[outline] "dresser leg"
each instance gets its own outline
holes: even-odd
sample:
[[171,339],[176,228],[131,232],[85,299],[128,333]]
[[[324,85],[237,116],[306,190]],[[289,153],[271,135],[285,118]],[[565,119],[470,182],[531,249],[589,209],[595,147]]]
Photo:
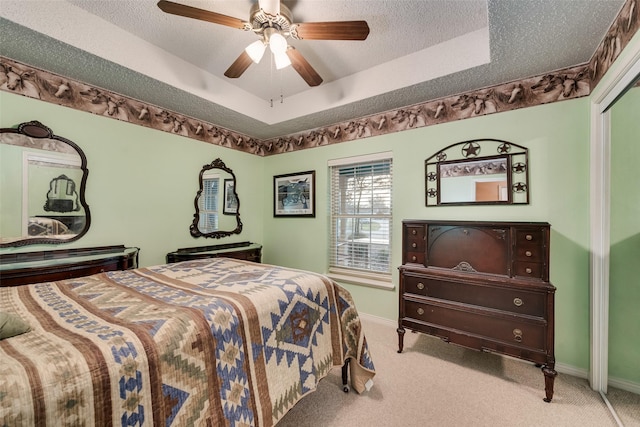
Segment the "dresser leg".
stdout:
[[543,400],[546,402],[551,402],[554,392],[554,382],[556,375],[557,377],[557,373],[552,367],[544,366],[542,367],[542,371],[544,375],[545,379],[545,392],[546,396]]
[[399,348],[398,353],[402,353],[403,349],[403,343],[405,331],[405,329],[401,327],[398,327],[397,331],[398,335],[398,344]]

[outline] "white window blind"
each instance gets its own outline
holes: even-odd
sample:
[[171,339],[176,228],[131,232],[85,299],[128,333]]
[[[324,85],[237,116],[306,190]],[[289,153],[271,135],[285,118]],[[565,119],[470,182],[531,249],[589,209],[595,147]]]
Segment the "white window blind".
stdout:
[[341,161],[330,162],[331,187],[331,240],[329,260],[329,271],[344,273],[350,271],[356,276],[365,272],[384,274],[391,274],[391,266],[392,194],[392,158],[388,155],[370,157],[362,159],[355,158],[349,159],[354,163],[345,163]]
[[203,175],[203,187],[201,195],[199,198],[199,217],[198,228],[203,233],[209,233],[218,230],[219,204],[219,187],[220,178],[216,175]]

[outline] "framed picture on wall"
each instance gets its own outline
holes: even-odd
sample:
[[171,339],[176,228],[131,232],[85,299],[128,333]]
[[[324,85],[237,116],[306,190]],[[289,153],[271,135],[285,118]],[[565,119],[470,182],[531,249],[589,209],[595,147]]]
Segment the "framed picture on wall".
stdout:
[[274,217],[315,217],[315,171],[301,172],[274,176]]
[[238,211],[238,203],[234,187],[235,179],[224,179],[224,197],[223,214],[230,215],[236,215]]

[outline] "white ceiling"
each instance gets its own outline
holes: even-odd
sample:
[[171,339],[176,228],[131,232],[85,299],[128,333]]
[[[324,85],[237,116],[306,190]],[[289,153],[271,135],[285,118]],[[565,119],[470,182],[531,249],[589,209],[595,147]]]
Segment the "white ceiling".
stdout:
[[[290,66],[282,71],[274,70],[267,55],[237,79],[227,79],[223,73],[248,44],[258,39],[254,33],[165,13],[156,6],[157,0],[0,0],[0,54],[21,62],[107,89],[260,139],[284,135],[434,99],[541,74],[583,63],[590,59],[625,0],[285,0],[296,22],[366,20],[371,31],[366,41],[287,40],[299,50],[325,81],[319,86],[311,89]],[[252,0],[175,0],[176,2],[247,20]]]

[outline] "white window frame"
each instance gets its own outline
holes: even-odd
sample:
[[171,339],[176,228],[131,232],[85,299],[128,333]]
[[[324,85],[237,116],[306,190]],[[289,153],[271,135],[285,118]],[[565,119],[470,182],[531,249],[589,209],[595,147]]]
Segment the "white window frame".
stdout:
[[[337,281],[385,289],[393,289],[391,260],[392,258],[392,236],[393,214],[392,200],[393,198],[393,156],[391,151],[338,159],[328,160],[330,182],[329,185],[329,203],[330,209],[329,222],[329,239],[328,276]],[[348,167],[363,164],[379,162],[390,161],[391,169],[391,178],[389,198],[389,202],[390,206],[389,215],[380,215],[381,218],[388,219],[389,223],[389,233],[387,247],[389,270],[385,272],[375,272],[342,266],[332,265],[335,259],[334,255],[337,249],[337,245],[335,231],[335,224],[338,217],[344,218],[344,214],[336,214],[334,203],[334,192],[333,171],[335,167]],[[367,215],[370,216],[379,216],[377,215]]]

